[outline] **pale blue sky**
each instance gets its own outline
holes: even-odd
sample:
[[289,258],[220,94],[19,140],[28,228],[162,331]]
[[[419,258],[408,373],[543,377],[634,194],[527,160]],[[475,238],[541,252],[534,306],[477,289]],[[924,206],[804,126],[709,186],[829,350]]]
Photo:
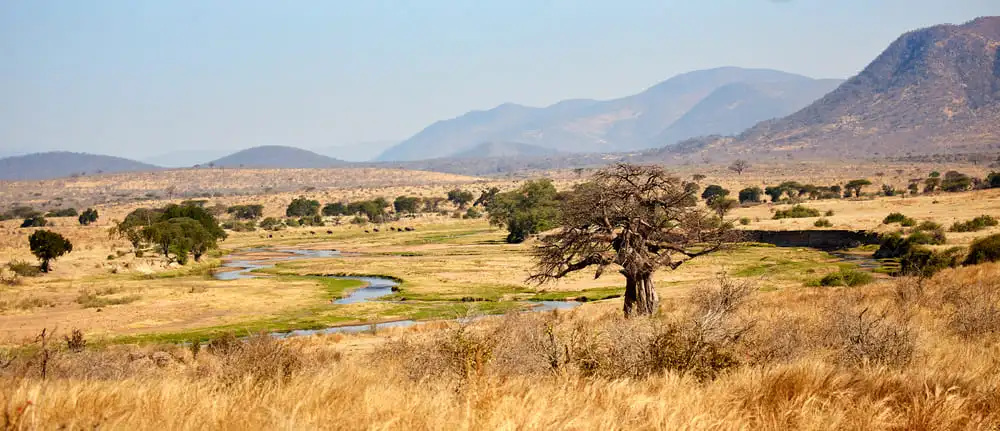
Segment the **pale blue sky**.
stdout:
[[612,98],[632,94],[681,72],[720,66],[765,67],[824,78],[853,76],[904,31],[941,23],[961,23],[981,15],[1000,15],[999,0],[578,0],[377,0],[277,1],[133,0],[75,1],[13,0],[0,3],[0,154],[30,149],[86,151],[138,158],[182,149],[234,149],[270,144],[310,148],[345,145],[363,141],[406,138],[435,121],[508,102],[542,106],[567,98]]

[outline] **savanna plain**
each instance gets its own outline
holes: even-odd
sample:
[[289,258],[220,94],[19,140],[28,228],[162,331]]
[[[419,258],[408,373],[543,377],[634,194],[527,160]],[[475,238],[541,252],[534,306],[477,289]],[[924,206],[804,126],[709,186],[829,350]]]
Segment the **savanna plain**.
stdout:
[[[741,241],[652,275],[659,303],[653,316],[623,316],[625,278],[611,267],[599,278],[584,270],[542,285],[527,280],[537,269],[534,251],[555,227],[513,243],[481,204],[447,199],[450,191],[516,193],[533,180],[549,178],[557,190],[567,192],[590,179],[594,169],[544,172],[519,177],[485,178],[395,170],[183,170],[2,184],[0,197],[7,208],[95,208],[101,217],[84,226],[74,217],[48,217],[46,227],[21,227],[22,219],[0,221],[0,429],[109,428],[244,429],[996,429],[1000,423],[1000,264],[966,259],[979,242],[1000,233],[995,222],[963,223],[1000,216],[1000,189],[970,185],[949,193],[926,185],[950,170],[988,181],[991,169],[981,165],[897,164],[795,164],[753,166],[740,174],[723,166],[668,167],[669,174],[699,184],[697,207],[722,215],[738,231],[870,231],[883,239],[838,251]],[[109,232],[138,208],[157,208],[185,202],[210,210],[227,229],[225,238],[196,261],[137,244]],[[295,200],[344,203],[378,198],[388,203],[384,216],[320,215],[303,223],[287,216]],[[60,234],[73,243],[73,251],[53,260],[51,271],[40,273],[27,237],[42,229]],[[741,190],[786,185],[775,202],[765,197],[722,208],[702,198],[702,190],[717,184],[734,200]],[[368,275],[396,283],[387,294],[365,300],[343,301],[366,287]],[[910,263],[902,252],[883,260],[872,256],[904,243],[929,254]],[[417,210],[395,211],[392,204],[401,195],[436,203]],[[226,209],[261,204],[252,229]],[[868,180],[857,195],[844,198],[840,187],[856,179]],[[834,197],[805,186],[836,186]],[[240,267],[252,271],[245,277],[225,277]],[[779,217],[797,205],[805,214]],[[257,222],[270,218],[277,222],[264,229]]]

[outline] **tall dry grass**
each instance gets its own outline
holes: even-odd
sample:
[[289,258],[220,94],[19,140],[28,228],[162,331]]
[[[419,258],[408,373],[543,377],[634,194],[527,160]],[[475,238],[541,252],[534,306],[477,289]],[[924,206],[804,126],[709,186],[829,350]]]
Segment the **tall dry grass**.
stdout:
[[[590,312],[517,314],[396,335],[361,353],[345,354],[347,338],[331,336],[278,340],[263,336],[218,341],[209,346],[113,346],[72,352],[58,336],[50,336],[47,348],[35,341],[0,353],[0,425],[9,429],[59,428],[280,429],[904,429],[908,430],[993,429],[1000,425],[1000,363],[997,314],[1000,264],[947,270],[931,280],[906,280],[857,288],[805,288],[774,293],[758,293],[747,284],[727,279],[682,299],[666,300],[662,316],[625,320],[616,315]],[[44,380],[40,371],[43,352],[48,358]]]

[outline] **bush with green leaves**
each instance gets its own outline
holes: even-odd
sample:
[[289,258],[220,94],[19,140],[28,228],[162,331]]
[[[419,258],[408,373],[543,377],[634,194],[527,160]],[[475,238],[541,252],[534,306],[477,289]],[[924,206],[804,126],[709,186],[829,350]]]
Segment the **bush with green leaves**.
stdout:
[[77,210],[74,208],[64,208],[66,209],[61,209],[49,211],[45,216],[48,217],[76,217],[79,215]]
[[393,202],[393,209],[398,214],[415,214],[419,212],[421,207],[421,200],[419,197],[403,196],[397,196]]
[[516,190],[497,194],[487,208],[490,223],[497,226],[507,227],[508,235],[506,239],[508,243],[521,243],[529,236],[555,227],[558,215],[558,194],[551,180],[547,179],[541,179],[527,182]]
[[756,186],[754,187],[748,187],[741,190],[738,195],[739,202],[742,204],[755,203],[760,203],[764,192],[761,188]]
[[40,215],[38,215],[25,219],[20,226],[21,228],[44,227],[49,224],[46,218]]
[[938,229],[936,230],[925,230],[915,231],[909,235],[908,240],[911,244],[930,245],[938,245],[945,244],[947,240],[943,229]]
[[317,200],[311,200],[304,197],[300,197],[293,200],[286,209],[286,217],[301,217],[317,215],[319,214],[320,204]]
[[819,285],[833,287],[837,286],[850,287],[854,287],[868,284],[874,281],[874,277],[870,273],[853,269],[841,269],[840,271],[826,275],[819,280]]
[[82,225],[86,226],[91,224],[97,221],[99,217],[98,211],[92,208],[88,208],[80,214],[78,218],[78,222]]
[[457,189],[458,188],[448,191],[447,196],[447,200],[452,203],[459,208],[463,209],[476,198],[471,192],[465,190]]
[[273,217],[265,217],[259,224],[259,228],[270,231],[276,231],[284,229],[285,225],[280,219]]
[[993,235],[978,239],[972,243],[963,264],[966,265],[974,265],[983,263],[1000,261],[1000,234]]
[[833,225],[830,221],[824,218],[820,218],[814,222],[814,226],[817,227],[823,228],[824,227],[832,227]]
[[911,219],[903,214],[898,212],[893,212],[888,215],[883,219],[882,223],[886,225],[896,223],[903,223],[903,222]]
[[964,222],[956,222],[948,229],[952,232],[975,232],[991,227],[997,226],[1000,222],[994,217],[987,215],[982,215]]
[[29,238],[29,247],[33,255],[37,257],[41,262],[40,271],[46,273],[50,271],[52,261],[68,253],[72,252],[73,247],[70,241],[58,233],[47,230],[37,230]]
[[972,188],[973,182],[972,178],[966,175],[956,171],[947,171],[945,174],[943,179],[940,184],[941,189],[947,192],[958,192],[970,190]]
[[985,178],[985,185],[989,188],[1000,188],[1000,172],[992,172]]
[[10,271],[18,276],[25,277],[34,277],[41,274],[40,268],[37,266],[22,260],[13,260],[8,262],[6,266]]
[[226,209],[226,213],[230,214],[235,218],[241,220],[255,220],[263,216],[264,209],[263,205],[257,204],[250,204],[248,205],[237,205],[231,206]]
[[880,246],[873,256],[877,259],[888,259],[895,260],[899,266],[891,271],[892,275],[906,275],[929,276],[943,269],[958,266],[960,260],[961,248],[953,248],[942,251],[935,251],[920,245],[898,233],[892,233],[881,236]]
[[707,186],[701,195],[701,198],[705,200],[707,204],[711,206],[713,202],[722,199],[726,198],[730,192],[719,185],[713,185],[715,184]]
[[786,210],[777,210],[772,219],[799,218],[819,217],[821,211],[801,205],[796,205],[791,208]]

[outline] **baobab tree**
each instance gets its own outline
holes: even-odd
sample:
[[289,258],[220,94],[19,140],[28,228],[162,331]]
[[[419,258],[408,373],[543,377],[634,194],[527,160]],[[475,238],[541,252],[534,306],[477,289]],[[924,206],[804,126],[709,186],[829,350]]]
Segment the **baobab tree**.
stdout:
[[618,164],[596,172],[590,181],[576,186],[562,202],[557,231],[544,237],[533,252],[537,265],[529,280],[541,284],[590,267],[595,267],[595,278],[601,276],[608,267],[616,267],[626,280],[624,311],[626,316],[653,314],[658,308],[658,298],[652,280],[653,273],[660,268],[676,269],[688,260],[717,251],[737,238],[731,224],[697,205],[695,190],[676,177],[670,175],[660,167]]

